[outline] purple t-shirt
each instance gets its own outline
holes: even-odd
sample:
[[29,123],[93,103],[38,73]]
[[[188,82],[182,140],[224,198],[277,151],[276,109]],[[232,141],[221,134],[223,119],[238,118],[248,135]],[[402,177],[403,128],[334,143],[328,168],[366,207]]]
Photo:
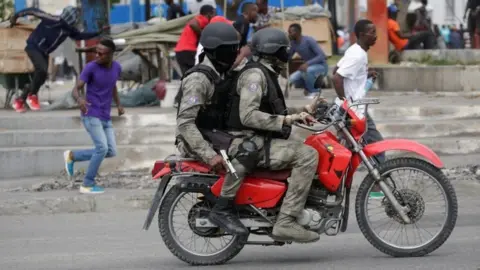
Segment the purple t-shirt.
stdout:
[[117,81],[121,73],[121,67],[119,63],[115,61],[113,62],[111,67],[107,68],[98,64],[95,60],[86,65],[79,78],[86,83],[86,101],[91,105],[88,105],[88,112],[84,116],[96,117],[102,120],[110,120],[111,105],[113,96],[113,91]]

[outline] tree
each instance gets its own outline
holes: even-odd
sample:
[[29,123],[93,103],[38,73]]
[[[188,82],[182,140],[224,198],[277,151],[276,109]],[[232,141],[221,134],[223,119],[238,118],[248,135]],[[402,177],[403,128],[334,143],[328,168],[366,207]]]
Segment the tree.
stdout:
[[14,9],[13,0],[0,0],[0,19],[3,21],[7,20],[14,12]]

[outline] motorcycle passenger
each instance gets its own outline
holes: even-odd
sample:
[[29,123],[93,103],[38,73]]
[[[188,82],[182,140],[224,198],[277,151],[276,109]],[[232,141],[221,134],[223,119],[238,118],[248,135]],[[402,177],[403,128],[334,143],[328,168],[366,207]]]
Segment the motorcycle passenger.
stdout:
[[[272,238],[278,241],[313,242],[319,239],[318,233],[307,230],[295,221],[304,208],[318,162],[318,154],[316,150],[298,141],[287,140],[291,132],[291,126],[296,121],[310,123],[315,121],[311,114],[317,107],[322,98],[317,98],[313,103],[302,108],[287,108],[283,94],[278,82],[278,76],[281,70],[285,67],[288,60],[288,47],[290,43],[286,33],[276,28],[264,28],[253,34],[251,47],[254,53],[252,59],[240,72],[238,79],[236,91],[231,100],[231,110],[226,123],[231,134],[239,133],[244,135],[241,139],[234,139],[229,154],[241,180],[247,171],[257,166],[273,170],[293,168],[291,175],[288,179],[288,189],[285,195],[280,211],[273,229]],[[229,175],[225,179],[220,196],[228,198],[234,198],[242,182]]]
[[[203,52],[199,57],[199,64],[188,70],[183,76],[181,86],[182,93],[177,116],[176,145],[182,156],[193,157],[206,163],[216,170],[226,170],[222,156],[216,152],[222,149],[228,150],[232,138],[229,134],[222,132],[227,101],[231,87],[229,71],[234,63],[238,53],[240,40],[238,32],[231,24],[223,22],[211,23],[205,27],[200,38],[200,44],[204,47]],[[212,223],[222,228],[229,233],[234,234],[247,235],[248,231],[233,212],[233,198],[220,198],[215,205],[209,217]]]

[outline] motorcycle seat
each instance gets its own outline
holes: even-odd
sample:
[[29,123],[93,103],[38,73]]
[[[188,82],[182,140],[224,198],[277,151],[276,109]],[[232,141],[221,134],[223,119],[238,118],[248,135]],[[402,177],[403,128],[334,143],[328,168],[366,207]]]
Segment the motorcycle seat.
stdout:
[[[291,169],[277,170],[270,170],[258,168],[247,176],[251,178],[258,178],[274,180],[279,181],[286,181],[291,173]],[[189,161],[182,163],[182,171],[186,169],[186,170],[193,169],[197,171],[203,172],[207,172],[210,170],[210,166],[200,161]],[[194,168],[191,167],[194,166]]]
[[258,169],[256,170],[250,174],[248,176],[252,178],[258,178],[275,180],[280,181],[286,181],[291,174],[291,169],[278,170],[272,171],[274,170]]

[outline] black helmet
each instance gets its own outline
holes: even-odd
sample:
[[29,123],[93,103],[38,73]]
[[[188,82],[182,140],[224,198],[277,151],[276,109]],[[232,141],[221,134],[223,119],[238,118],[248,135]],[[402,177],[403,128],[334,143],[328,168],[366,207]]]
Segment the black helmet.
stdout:
[[231,25],[227,23],[221,22],[214,22],[216,23],[211,23],[206,26],[203,30],[201,34],[200,40],[200,44],[206,49],[215,49],[223,45],[238,45],[240,42],[236,29]]
[[252,36],[252,40],[251,44],[254,51],[260,54],[275,54],[280,48],[287,47],[291,44],[285,32],[279,29],[270,27],[271,28],[265,28],[258,31]]

